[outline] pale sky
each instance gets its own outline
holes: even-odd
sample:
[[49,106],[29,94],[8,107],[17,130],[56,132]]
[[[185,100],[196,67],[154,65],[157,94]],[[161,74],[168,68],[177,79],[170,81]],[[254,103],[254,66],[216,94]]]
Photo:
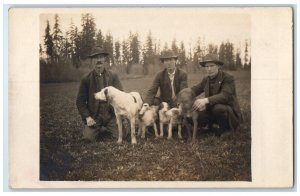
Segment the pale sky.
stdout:
[[144,44],[150,29],[154,38],[160,39],[161,49],[167,41],[169,48],[173,39],[176,38],[178,47],[183,40],[187,52],[190,44],[193,49],[196,44],[198,37],[204,38],[206,44],[213,43],[218,45],[223,41],[229,41],[234,43],[236,47],[242,47],[243,51],[245,39],[250,40],[251,28],[251,20],[250,15],[242,13],[242,9],[206,8],[96,8],[92,9],[86,8],[84,9],[48,9],[46,14],[41,14],[40,19],[40,39],[42,44],[43,37],[46,26],[46,20],[49,19],[51,30],[54,24],[54,13],[59,14],[60,20],[60,26],[63,32],[70,29],[71,18],[76,26],[81,30],[81,13],[91,13],[95,19],[97,31],[100,27],[104,36],[109,30],[113,36],[114,41],[127,39],[130,31],[139,33],[140,41]]

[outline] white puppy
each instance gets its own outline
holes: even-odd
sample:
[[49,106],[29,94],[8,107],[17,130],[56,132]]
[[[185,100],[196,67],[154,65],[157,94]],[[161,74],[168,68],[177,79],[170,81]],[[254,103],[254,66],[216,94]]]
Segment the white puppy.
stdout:
[[164,137],[163,136],[164,129],[163,131],[164,124],[168,124],[168,138],[166,139],[172,139],[172,127],[176,125],[178,126],[178,138],[181,139],[182,139],[181,128],[181,117],[180,110],[177,108],[175,108],[169,109],[169,107],[168,103],[164,102],[162,102],[159,107],[159,111],[160,129],[160,137]]
[[95,94],[95,99],[100,100],[106,100],[107,102],[113,106],[115,112],[118,128],[119,135],[118,138],[118,144],[122,143],[123,133],[122,121],[122,117],[126,118],[130,121],[131,129],[131,141],[132,145],[137,143],[135,133],[135,123],[136,119],[138,116],[138,111],[141,109],[142,105],[142,99],[139,93],[137,92],[132,92],[128,93],[121,91],[114,87],[110,86],[107,87],[103,88],[100,92],[96,93]]
[[155,136],[158,137],[159,137],[157,128],[156,123],[158,106],[152,105],[154,106],[149,106],[149,104],[148,103],[144,103],[139,113],[139,126],[138,135],[140,135],[142,131],[142,133],[141,138],[145,138],[146,127],[153,126],[155,132]]

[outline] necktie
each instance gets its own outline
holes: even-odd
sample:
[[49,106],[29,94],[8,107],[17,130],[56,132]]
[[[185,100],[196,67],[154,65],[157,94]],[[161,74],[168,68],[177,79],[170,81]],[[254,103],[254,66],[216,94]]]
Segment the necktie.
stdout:
[[172,94],[172,98],[175,97],[174,84],[174,74],[170,74],[169,77],[170,77],[171,85]]

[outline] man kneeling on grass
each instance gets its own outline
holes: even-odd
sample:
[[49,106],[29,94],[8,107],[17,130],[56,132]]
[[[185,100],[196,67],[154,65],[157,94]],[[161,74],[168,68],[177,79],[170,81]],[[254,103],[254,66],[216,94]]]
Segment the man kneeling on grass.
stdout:
[[235,86],[234,77],[223,71],[219,69],[224,63],[219,60],[217,55],[213,54],[207,54],[199,64],[204,67],[207,75],[200,83],[192,87],[192,89],[197,96],[204,92],[205,94],[205,98],[200,98],[196,100],[193,106],[195,110],[199,111],[199,125],[215,131],[218,136],[226,132],[228,133],[238,128],[242,120],[242,117],[236,94],[236,90]]
[[[94,94],[100,91],[104,88],[108,86],[113,86],[119,90],[123,90],[123,88],[117,74],[114,73],[108,70],[107,56],[110,55],[100,47],[96,46],[88,57],[91,59],[92,65],[94,69],[92,71],[82,78],[79,89],[76,102],[79,113],[83,120],[85,125],[83,131],[83,139],[89,141],[96,141],[100,139],[104,136],[110,136],[116,138],[118,137],[118,131],[115,114],[113,108],[106,101],[102,101],[96,100]],[[128,122],[124,120],[123,123],[124,130],[123,136],[125,137],[129,133],[129,129]]]

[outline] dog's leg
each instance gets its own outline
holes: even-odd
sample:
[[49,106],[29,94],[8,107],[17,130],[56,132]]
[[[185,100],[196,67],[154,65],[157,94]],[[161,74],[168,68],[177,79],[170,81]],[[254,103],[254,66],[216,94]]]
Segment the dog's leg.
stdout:
[[118,131],[119,135],[118,134],[118,139],[117,143],[120,144],[122,143],[123,134],[122,127],[122,120],[121,116],[117,115],[116,114],[116,118],[118,127]]
[[178,138],[181,139],[182,139],[182,128],[181,124],[178,124]]
[[135,130],[135,119],[133,116],[130,121],[131,123],[131,142],[132,144],[136,144],[137,143],[136,139]]
[[169,124],[168,131],[168,136],[167,138],[168,140],[172,139],[172,126],[173,120],[171,119]]
[[146,126],[147,125],[143,125],[142,128],[142,134],[141,138],[144,139],[145,138]]
[[199,115],[195,114],[193,116],[193,125],[194,123],[193,128],[193,133],[192,142],[194,143],[196,140],[197,131],[198,125],[198,116]]
[[163,127],[164,127],[162,122],[160,122],[160,137],[163,137],[164,133]]
[[137,135],[138,137],[141,136],[142,129],[142,125],[143,126],[141,122],[139,121],[138,131]]
[[159,137],[156,123],[154,121],[153,126],[155,132],[155,136],[158,137]]

